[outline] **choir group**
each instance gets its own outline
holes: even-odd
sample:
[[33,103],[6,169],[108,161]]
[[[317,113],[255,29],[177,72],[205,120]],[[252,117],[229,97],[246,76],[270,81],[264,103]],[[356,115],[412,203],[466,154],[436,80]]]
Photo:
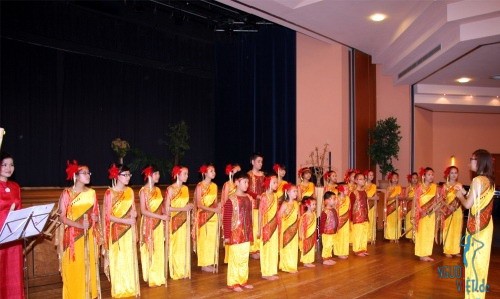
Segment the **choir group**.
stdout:
[[[300,181],[295,185],[284,180],[286,168],[275,163],[272,174],[265,175],[262,170],[263,158],[259,153],[251,156],[252,169],[245,173],[238,164],[228,164],[225,170],[228,180],[223,186],[219,198],[218,187],[213,181],[216,175],[214,166],[204,164],[199,170],[203,178],[196,186],[192,200],[187,186],[188,168],[176,165],[171,172],[174,183],[168,186],[164,195],[156,185],[160,178],[159,170],[152,164],[141,170],[145,183],[138,193],[141,216],[138,220],[134,192],[128,185],[132,174],[127,166],[114,164],[107,170],[113,185],[106,190],[101,210],[94,190],[88,187],[91,175],[89,168],[74,161],[68,161],[66,172],[73,184],[62,192],[59,202],[59,209],[61,225],[57,238],[60,269],[63,281],[63,298],[100,298],[99,266],[104,267],[104,271],[111,283],[111,296],[118,297],[140,296],[140,277],[151,286],[167,285],[167,276],[174,280],[191,278],[191,249],[197,253],[197,265],[204,272],[217,273],[219,266],[219,246],[222,239],[225,249],[224,263],[227,263],[227,287],[238,292],[254,287],[248,283],[249,258],[259,259],[262,279],[278,280],[278,270],[291,273],[297,272],[299,260],[305,267],[315,267],[316,251],[320,251],[323,266],[333,266],[336,262],[334,257],[343,260],[349,257],[351,247],[355,256],[368,257],[368,242],[375,243],[378,193],[373,171],[348,170],[342,183],[337,182],[338,176],[335,171],[325,172],[321,198],[317,198],[316,188],[311,181],[312,173],[310,168],[301,168],[298,172]],[[383,215],[385,239],[396,242],[402,238],[411,239],[415,244],[415,255],[422,261],[432,261],[433,243],[442,244],[446,257],[460,256],[462,244],[467,277],[478,282],[487,280],[493,225],[491,217],[494,187],[491,155],[486,150],[478,150],[471,156],[471,170],[477,173],[468,192],[458,181],[459,169],[452,165],[444,171],[444,183],[439,185],[434,182],[436,172],[428,167],[408,175],[408,185],[402,188],[398,173],[390,173],[388,177],[390,184],[384,192]],[[20,206],[19,186],[8,179],[14,171],[13,157],[2,153],[0,183],[3,224],[5,211],[13,202],[17,210]],[[2,264],[9,262],[22,269],[22,252],[18,243],[8,247],[1,247]],[[22,298],[22,270],[7,281],[6,275],[2,275],[2,299],[7,287],[20,288]],[[463,208],[470,210],[464,237],[463,235]],[[465,295],[475,299],[485,294],[478,291]]]

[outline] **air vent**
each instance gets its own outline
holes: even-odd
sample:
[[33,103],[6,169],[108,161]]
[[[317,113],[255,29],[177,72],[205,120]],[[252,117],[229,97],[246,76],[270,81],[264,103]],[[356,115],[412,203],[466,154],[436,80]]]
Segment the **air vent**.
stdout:
[[429,58],[436,53],[441,50],[441,44],[431,50],[426,54],[420,58],[404,70],[400,73],[398,75],[398,79],[400,79],[408,73],[419,65],[421,64]]

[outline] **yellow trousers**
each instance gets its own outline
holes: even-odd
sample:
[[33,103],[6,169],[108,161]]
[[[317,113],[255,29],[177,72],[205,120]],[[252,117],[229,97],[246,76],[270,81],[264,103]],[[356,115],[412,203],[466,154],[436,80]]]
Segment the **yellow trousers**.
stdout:
[[443,250],[444,254],[448,254],[455,255],[460,253],[460,243],[462,236],[463,218],[463,214],[461,209],[457,209],[457,210],[445,220],[443,231]]
[[[375,212],[376,206],[375,206],[368,210],[369,225],[368,234],[368,241],[374,241],[376,238],[376,225]],[[375,231],[375,236],[373,236],[373,234]]]
[[366,252],[367,250],[367,240],[369,224],[366,220],[366,222],[355,224],[354,223],[352,227],[353,239],[353,243],[352,247],[354,252],[356,253],[361,252]]
[[227,285],[230,287],[234,287],[240,285],[244,285],[248,282],[249,264],[250,242],[245,242],[245,243],[230,245],[228,261],[227,280]]
[[322,258],[325,259],[331,258],[333,257],[334,239],[334,234],[322,234]]

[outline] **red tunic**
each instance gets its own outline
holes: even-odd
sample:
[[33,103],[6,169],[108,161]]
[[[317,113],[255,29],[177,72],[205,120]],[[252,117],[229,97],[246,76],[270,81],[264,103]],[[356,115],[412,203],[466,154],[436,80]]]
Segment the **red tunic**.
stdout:
[[[16,241],[0,245],[0,298],[24,298],[23,262],[22,241]],[[0,182],[0,227],[2,227],[6,219],[12,204],[15,203],[15,210],[21,209],[20,187],[17,183],[9,181],[6,182]]]
[[249,195],[240,196],[232,195],[226,202],[224,206],[223,222],[224,238],[229,240],[229,245],[238,244],[246,242],[253,242],[252,223],[252,204]]
[[260,176],[256,175],[251,171],[248,172],[249,178],[249,186],[247,192],[252,198],[252,201],[253,209],[258,209],[259,207],[259,201],[257,198],[258,195],[260,195],[265,192],[264,186],[263,186],[265,178],[264,174]]
[[354,191],[350,193],[350,197],[352,210],[352,219],[353,224],[357,224],[361,223],[369,221],[368,220],[368,204],[367,195],[365,191],[361,191],[355,190]]
[[338,226],[338,222],[339,222],[337,213],[335,209],[325,209],[321,214],[320,221],[320,225],[319,230],[320,234],[334,234],[337,232]]

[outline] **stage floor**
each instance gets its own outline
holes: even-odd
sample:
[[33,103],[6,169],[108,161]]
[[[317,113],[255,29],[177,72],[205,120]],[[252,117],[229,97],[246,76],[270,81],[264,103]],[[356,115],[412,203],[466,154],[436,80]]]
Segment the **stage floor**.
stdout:
[[[312,298],[464,298],[464,290],[457,291],[457,279],[439,276],[439,271],[455,272],[462,268],[461,258],[446,258],[442,253],[441,246],[434,246],[433,262],[420,262],[414,255],[414,244],[406,239],[396,243],[382,241],[382,232],[379,231],[377,244],[368,246],[369,257],[358,257],[351,254],[347,260],[336,260],[337,264],[330,266],[323,266],[319,261],[314,268],[299,267],[299,272],[295,274],[279,272],[280,280],[268,281],[261,278],[259,261],[250,259],[250,270],[249,283],[254,285],[254,289],[236,293],[226,288],[226,274],[227,266],[221,264],[219,274],[202,273],[198,267],[193,267],[191,280],[168,280],[168,287],[158,287],[150,288],[141,281],[141,298],[148,298]],[[489,270],[488,283],[491,289],[485,298],[500,298],[500,266],[499,221],[497,220]],[[61,283],[30,289],[29,298],[61,298]],[[101,276],[103,298],[110,298],[110,285],[104,275]],[[223,250],[219,255],[223,260]],[[193,265],[197,257],[193,256]]]

